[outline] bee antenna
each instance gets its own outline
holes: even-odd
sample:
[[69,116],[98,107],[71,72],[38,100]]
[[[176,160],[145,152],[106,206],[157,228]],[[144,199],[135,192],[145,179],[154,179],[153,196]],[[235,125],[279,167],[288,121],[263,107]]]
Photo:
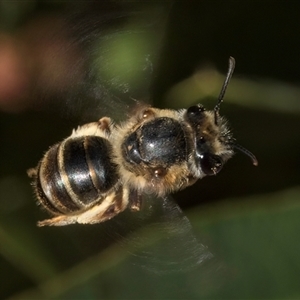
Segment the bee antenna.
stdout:
[[221,91],[219,95],[217,103],[214,109],[214,113],[215,125],[218,125],[218,121],[219,115],[220,106],[223,101],[224,96],[228,85],[234,71],[235,65],[235,60],[233,57],[229,57],[229,65],[225,80],[222,87]]
[[242,146],[238,144],[235,143],[231,146],[233,146],[233,148],[238,150],[246,155],[251,159],[254,166],[257,166],[258,165],[258,161],[254,154]]

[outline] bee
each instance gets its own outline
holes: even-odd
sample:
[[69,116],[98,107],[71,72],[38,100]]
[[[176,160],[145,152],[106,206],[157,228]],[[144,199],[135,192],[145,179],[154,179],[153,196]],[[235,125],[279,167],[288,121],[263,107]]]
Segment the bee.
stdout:
[[141,210],[144,194],[162,198],[179,190],[186,188],[205,176],[216,175],[233,155],[235,150],[239,150],[250,157],[254,165],[258,164],[256,157],[249,151],[237,144],[227,124],[227,120],[218,113],[235,66],[235,59],[230,56],[228,71],[215,107],[211,110],[207,110],[200,104],[178,110],[160,109],[149,106],[140,106],[131,118],[120,124],[116,124],[108,117],[103,117],[99,121],[86,124],[74,130],[71,135],[61,142],[49,148],[36,168],[28,169],[28,174],[33,180],[34,191],[39,203],[51,214],[53,218],[38,222],[38,226],[59,226],[77,223],[84,224],[91,224],[103,222],[112,218],[127,208],[136,211]]

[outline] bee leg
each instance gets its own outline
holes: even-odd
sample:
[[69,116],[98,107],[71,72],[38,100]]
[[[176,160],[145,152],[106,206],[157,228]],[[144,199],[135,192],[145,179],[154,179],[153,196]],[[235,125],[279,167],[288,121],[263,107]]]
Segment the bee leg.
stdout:
[[45,226],[61,226],[73,224],[77,223],[80,224],[92,224],[99,223],[103,222],[112,218],[124,210],[128,205],[128,194],[127,189],[120,188],[116,191],[114,191],[109,194],[98,204],[82,212],[82,211],[72,215],[61,215],[53,218],[38,222],[38,227]]
[[73,215],[62,215],[55,217],[51,219],[48,219],[38,222],[38,227],[47,226],[63,226],[77,223],[80,224],[94,224],[103,222],[110,219],[119,213],[122,210],[117,208],[116,204],[104,200],[105,203],[98,204],[91,208],[83,212]]
[[27,170],[27,174],[29,178],[35,178],[37,176],[37,172],[36,168],[31,168]]
[[94,214],[92,210],[96,211],[95,215],[96,216],[91,218],[91,222],[88,223],[96,223],[103,222],[112,218],[127,208],[129,201],[129,195],[128,190],[120,186],[117,190],[112,192],[108,195],[106,197],[102,202],[101,204],[95,206],[91,209],[86,212],[87,213],[92,212],[90,213]]
[[82,136],[93,135],[99,136],[105,138],[110,135],[111,131],[113,127],[113,124],[110,118],[106,117],[103,117],[96,122],[88,123],[78,127],[77,129],[73,129],[72,133],[70,137],[70,138],[74,138]]
[[142,204],[142,194],[137,191],[133,190],[131,190],[129,194],[129,207],[131,210],[132,211],[140,211]]
[[62,215],[50,219],[42,220],[44,221],[40,221],[36,224],[40,227],[47,226],[63,226],[71,224],[77,223],[77,217],[75,216],[66,216]]

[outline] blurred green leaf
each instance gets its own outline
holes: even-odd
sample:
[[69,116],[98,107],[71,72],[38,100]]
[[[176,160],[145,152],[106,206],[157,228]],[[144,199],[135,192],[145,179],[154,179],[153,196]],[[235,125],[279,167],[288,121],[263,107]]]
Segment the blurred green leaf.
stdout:
[[[286,83],[274,80],[259,79],[255,80],[245,79],[238,78],[238,70],[231,80],[226,92],[225,98],[225,102],[229,102],[253,108],[265,110],[272,110],[289,113],[300,114],[300,88],[291,84]],[[166,102],[168,106],[172,106],[175,102],[177,107],[184,107],[192,105],[204,98],[212,98],[217,99],[226,75],[218,72],[214,69],[203,69],[172,87],[166,96]]]
[[[299,216],[300,212],[300,187],[282,192],[266,195],[259,195],[242,199],[229,199],[218,205],[213,205],[190,211],[188,215],[194,227],[196,235],[209,237],[209,247],[214,253],[218,263],[210,263],[190,272],[160,276],[145,272],[132,265],[130,259],[124,250],[116,245],[95,256],[88,259],[50,280],[44,282],[35,289],[17,295],[11,299],[66,298],[85,287],[92,291],[89,297],[95,299],[101,296],[107,299],[121,299],[130,295],[144,299],[154,298],[159,299],[171,298],[210,299],[260,299],[264,298],[273,299],[296,298],[300,293],[299,280],[300,260],[299,256],[300,244],[298,237],[300,226]],[[145,285],[155,286],[155,289],[147,289]],[[170,291],[163,288],[167,286],[173,286]],[[122,288],[116,287],[122,281]],[[138,234],[148,234],[142,230]],[[174,285],[176,281],[180,282],[178,286]],[[104,286],[112,287],[105,290]],[[154,244],[160,240],[153,240]],[[82,299],[86,298],[85,292]]]

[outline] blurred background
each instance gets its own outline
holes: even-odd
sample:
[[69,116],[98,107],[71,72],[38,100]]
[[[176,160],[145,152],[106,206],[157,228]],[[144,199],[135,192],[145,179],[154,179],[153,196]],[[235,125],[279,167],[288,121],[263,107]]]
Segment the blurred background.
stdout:
[[[19,299],[195,299],[296,299],[300,297],[300,243],[299,239],[300,221],[299,183],[300,73],[300,4],[296,1],[153,1],[73,1],[31,1],[1,1],[0,6],[0,166],[0,273],[1,279],[0,298]],[[120,247],[106,230],[113,223],[90,226],[77,225],[53,228],[38,228],[35,223],[49,216],[37,206],[26,170],[37,165],[43,154],[50,146],[68,136],[73,128],[104,116],[122,120],[131,109],[135,99],[151,103],[157,107],[184,108],[199,102],[203,103],[208,110],[213,108],[227,71],[229,55],[236,59],[236,68],[220,112],[227,118],[239,143],[254,153],[260,162],[256,168],[245,155],[237,153],[217,176],[204,178],[193,186],[172,196],[184,212],[177,211],[184,228],[189,229],[188,217],[195,236],[209,253],[203,263],[182,272],[152,272],[139,267],[150,264],[142,259],[135,260],[136,252]],[[166,251],[162,239],[153,235],[144,246],[162,252]],[[189,247],[179,236],[177,245]],[[148,235],[141,226],[139,235]],[[131,247],[130,237],[126,246]]]

